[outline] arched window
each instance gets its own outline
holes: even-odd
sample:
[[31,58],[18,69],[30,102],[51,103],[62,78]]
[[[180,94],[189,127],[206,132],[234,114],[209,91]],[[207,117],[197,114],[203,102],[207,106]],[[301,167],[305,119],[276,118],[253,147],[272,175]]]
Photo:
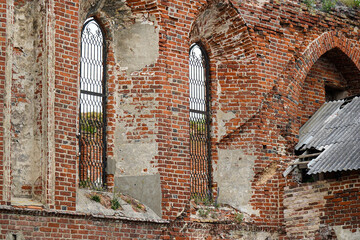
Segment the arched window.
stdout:
[[211,186],[212,182],[211,171],[210,121],[210,96],[209,73],[209,63],[207,55],[203,48],[199,44],[195,44],[190,48],[189,59],[189,74],[190,104],[190,145],[191,167],[191,193],[193,197],[199,196],[202,197],[211,197]]
[[80,187],[90,187],[103,188],[106,178],[105,174],[106,160],[106,93],[105,89],[106,84],[105,71],[105,46],[104,35],[99,25],[94,18],[90,18],[85,21],[82,31],[81,38],[80,81],[80,106],[79,148],[80,152],[79,163],[79,171]]

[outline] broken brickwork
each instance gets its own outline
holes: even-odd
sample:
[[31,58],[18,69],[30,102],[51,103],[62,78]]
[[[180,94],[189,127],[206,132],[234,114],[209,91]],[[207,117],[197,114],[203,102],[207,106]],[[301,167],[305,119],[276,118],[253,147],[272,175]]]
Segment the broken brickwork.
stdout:
[[[324,12],[316,6],[310,8],[302,1],[170,0],[102,1],[24,0],[9,0],[0,3],[0,45],[0,171],[1,237],[11,239],[12,235],[43,239],[51,232],[50,238],[78,238],[87,239],[96,232],[95,239],[107,234],[109,239],[124,238],[217,238],[290,239],[294,236],[313,238],[324,235],[339,239],[346,234],[358,234],[359,220],[358,199],[347,200],[340,194],[349,194],[349,198],[354,198],[352,191],[359,188],[356,174],[341,178],[337,183],[330,179],[320,183],[297,184],[291,177],[283,178],[282,173],[295,157],[294,150],[300,127],[327,99],[360,94],[359,66],[360,50],[359,40],[360,16],[358,10],[339,5],[330,12]],[[114,189],[122,189],[135,197],[150,201],[158,197],[156,204],[163,221],[158,222],[110,217],[96,217],[76,212],[77,190],[79,186],[78,170],[79,84],[80,37],[83,24],[88,17],[94,17],[104,31],[106,44],[107,103],[107,179],[113,179]],[[201,43],[210,59],[212,173],[213,181],[212,193],[219,204],[230,207],[247,216],[242,223],[236,221],[195,223],[190,219],[189,92],[188,72],[189,50],[192,43]],[[314,203],[304,200],[305,208],[315,209],[316,226],[311,230],[304,231],[300,222],[289,215],[289,211],[301,212],[305,209],[294,209],[288,202],[302,199],[305,193],[315,197]],[[17,203],[20,198],[37,204],[22,206]],[[331,215],[342,214],[335,211],[345,212],[340,221],[332,220]],[[150,191],[145,191],[141,182],[152,183]],[[340,209],[336,210],[334,203],[339,200]],[[312,188],[318,188],[321,194],[314,193]],[[250,234],[241,236],[242,230]],[[41,227],[34,226],[40,221]]]
[[358,208],[360,201],[358,197],[359,186],[359,172],[354,171],[347,176],[339,176],[339,178],[328,181],[321,181],[317,183],[305,184],[301,186],[293,186],[285,188],[285,197],[284,204],[285,210],[284,215],[287,232],[287,236],[291,239],[302,238],[337,239],[349,239],[359,237],[358,225],[359,223],[359,215]]

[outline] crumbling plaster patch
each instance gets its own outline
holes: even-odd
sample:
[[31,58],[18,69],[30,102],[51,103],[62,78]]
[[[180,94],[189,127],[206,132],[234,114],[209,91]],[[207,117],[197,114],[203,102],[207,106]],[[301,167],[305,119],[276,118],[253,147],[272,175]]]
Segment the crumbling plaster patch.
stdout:
[[353,233],[351,229],[343,229],[343,226],[334,226],[333,228],[337,237],[338,240],[356,240],[360,239],[360,230],[358,229],[354,232]]
[[153,143],[134,143],[122,144],[122,148],[117,148],[116,155],[119,157],[116,157],[116,169],[115,176],[127,175],[134,176],[141,175],[145,175],[157,173],[157,169],[154,165],[155,157],[157,153],[157,145],[154,141]]
[[[223,110],[218,110],[216,114],[216,118],[218,123],[218,131],[217,138],[219,142],[221,138],[227,134],[227,129],[225,126],[226,123],[235,118],[236,118],[236,115],[232,112],[231,111],[225,112],[221,111]],[[221,105],[220,108],[218,109],[221,109]]]
[[249,214],[254,214],[259,215],[258,211],[254,210],[249,203],[252,193],[251,187],[251,183],[254,177],[254,171],[253,169],[256,157],[254,156],[246,155],[242,150],[238,149],[231,150],[219,149],[218,152],[218,156],[219,156],[217,165],[214,166],[214,180],[217,184],[219,189],[219,194],[218,199],[219,203],[228,204],[240,210]]
[[4,98],[4,119],[3,123],[4,133],[4,137],[3,170],[3,185],[4,183],[2,199],[6,201],[10,201],[11,197],[11,187],[10,189],[11,181],[11,132],[10,134],[11,126],[11,92],[12,78],[13,48],[13,44],[14,30],[13,32],[14,1],[12,0],[7,1],[8,6],[6,10],[6,56],[5,75]]
[[[125,122],[126,116],[131,116],[133,120],[141,119],[140,115],[145,115],[150,114],[150,110],[158,105],[154,102],[141,103],[135,104],[132,98],[122,98],[118,101],[119,105],[118,108],[117,106],[119,119],[116,125],[115,138],[115,154],[109,167],[109,172],[114,172],[115,176],[119,176],[128,175],[133,176],[138,175],[157,174],[157,169],[155,165],[155,157],[158,151],[158,147],[155,139],[155,135],[140,136],[140,140],[129,140],[127,134],[127,133],[136,134],[137,129],[139,122],[134,125],[130,125]],[[146,119],[142,121],[148,129],[155,131],[155,120]],[[139,106],[139,104],[146,105],[144,106]]]
[[128,75],[135,71],[139,71],[145,67],[156,63],[159,55],[159,27],[154,16],[148,13],[141,13],[133,14],[131,10],[127,5],[125,0],[103,0],[101,1],[83,1],[82,5],[82,18],[98,14],[105,20],[110,23],[110,29],[106,32],[111,35],[111,37],[114,51],[115,61],[122,69],[126,69]]
[[127,72],[131,73],[137,70],[141,70],[143,68],[152,64],[156,63],[159,55],[159,31],[155,24],[155,18],[150,16],[148,19],[142,16],[135,19],[135,24],[123,29],[118,29],[114,31],[115,45],[115,60],[119,63],[121,67],[127,67]]
[[267,184],[265,183],[276,175],[277,168],[277,164],[278,163],[274,162],[264,169],[264,170],[260,175],[257,181],[256,180],[256,184],[257,186],[261,186],[265,184]]
[[41,84],[42,78],[40,77],[42,72],[41,61],[37,61],[39,51],[36,51],[40,41],[39,34],[39,30],[41,26],[41,4],[37,1],[32,1],[20,6],[15,7],[14,14],[14,31],[18,33],[14,35],[13,44],[14,44],[13,53],[13,65],[12,96],[15,101],[12,101],[11,108],[11,129],[12,175],[13,179],[12,184],[12,192],[14,196],[21,196],[25,195],[29,196],[29,191],[23,191],[22,186],[31,185],[39,178],[41,162],[41,135],[40,130],[41,124],[38,123],[41,115],[42,104],[41,99]]
[[205,39],[209,38],[215,33],[226,33],[230,27],[230,23],[228,21],[227,23],[220,26],[216,26],[216,24],[218,20],[219,15],[221,15],[221,13],[217,7],[215,7],[217,6],[213,4],[207,9],[198,17],[197,22],[202,24],[198,24],[194,25],[195,29],[194,35]]

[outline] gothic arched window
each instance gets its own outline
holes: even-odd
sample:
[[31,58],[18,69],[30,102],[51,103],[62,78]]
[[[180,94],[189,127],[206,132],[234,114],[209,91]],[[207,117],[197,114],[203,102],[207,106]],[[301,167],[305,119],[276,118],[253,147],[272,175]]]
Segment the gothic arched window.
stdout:
[[200,44],[195,44],[190,48],[189,57],[189,69],[190,109],[190,145],[191,167],[191,192],[192,196],[211,197],[211,186],[212,182],[211,171],[211,156],[210,123],[210,95],[209,72],[209,61],[206,53]]
[[80,80],[80,89],[79,144],[80,155],[79,160],[79,181],[80,187],[104,187],[106,179],[105,173],[106,161],[106,85],[105,62],[106,56],[104,36],[103,32],[101,28],[94,18],[90,18],[85,21],[82,31],[81,38]]

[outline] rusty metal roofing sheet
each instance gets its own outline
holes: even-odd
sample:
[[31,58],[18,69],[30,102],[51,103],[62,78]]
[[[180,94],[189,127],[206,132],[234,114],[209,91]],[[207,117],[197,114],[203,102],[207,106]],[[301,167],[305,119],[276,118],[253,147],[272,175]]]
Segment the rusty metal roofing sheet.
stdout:
[[319,156],[311,161],[308,165],[309,170],[308,174],[314,174],[324,172],[355,170],[360,169],[360,97],[354,97],[352,101],[341,107],[345,102],[345,100],[341,100],[325,103],[311,118],[300,130],[299,142],[294,149],[299,150],[304,150],[314,148],[320,151],[324,150]]

